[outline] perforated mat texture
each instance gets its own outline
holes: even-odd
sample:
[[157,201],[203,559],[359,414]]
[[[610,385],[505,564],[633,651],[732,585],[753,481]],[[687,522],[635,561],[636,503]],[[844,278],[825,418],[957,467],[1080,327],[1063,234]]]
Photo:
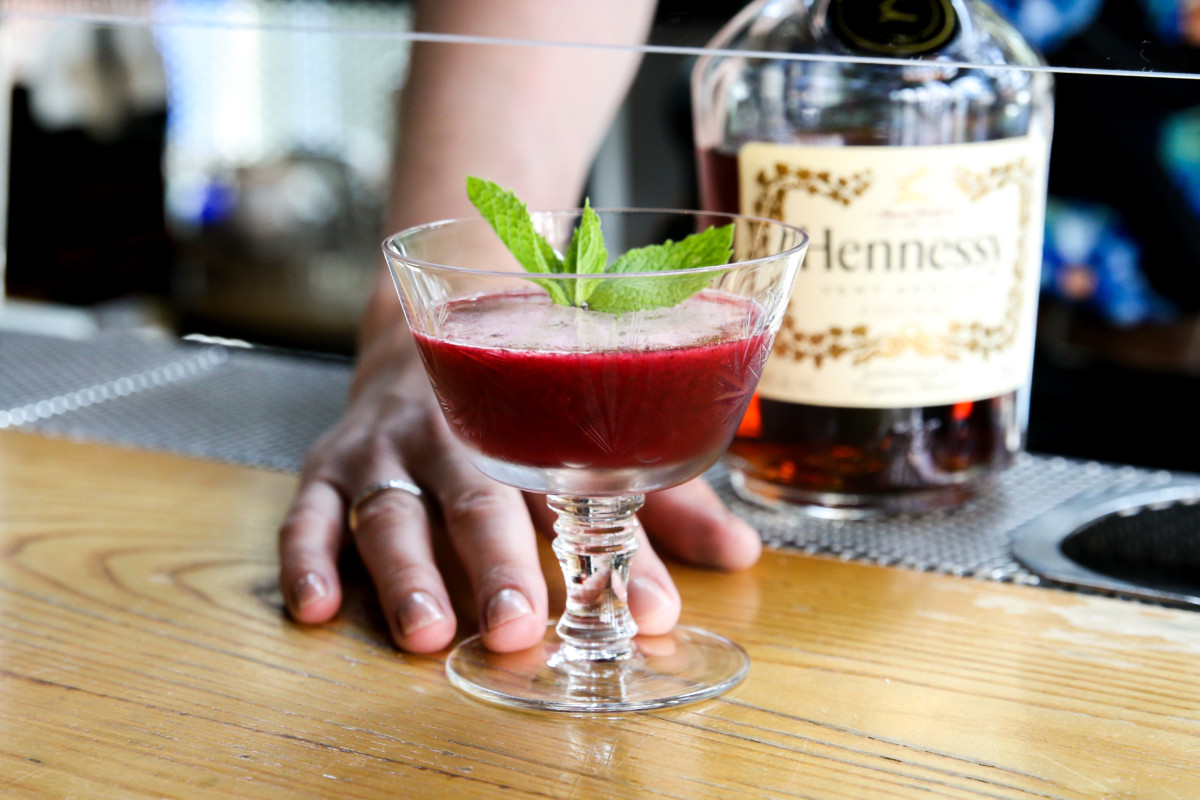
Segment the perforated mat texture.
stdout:
[[[308,448],[341,415],[350,379],[349,362],[143,336],[127,332],[79,342],[4,331],[0,336],[0,426],[88,440],[103,441],[285,471],[298,471]],[[1037,583],[1040,579],[1012,557],[1012,538],[1016,529],[1071,498],[1117,492],[1171,479],[1171,474],[1026,454],[1000,478],[994,490],[954,510],[880,520],[838,521],[814,519],[789,510],[769,510],[735,496],[724,467],[716,466],[707,476],[732,509],[758,528],[768,546],[857,561],[992,580]]]

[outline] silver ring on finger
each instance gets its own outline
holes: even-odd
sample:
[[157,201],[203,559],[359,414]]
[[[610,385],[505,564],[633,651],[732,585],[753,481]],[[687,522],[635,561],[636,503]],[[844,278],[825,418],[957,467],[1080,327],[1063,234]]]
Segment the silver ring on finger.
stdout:
[[400,491],[411,495],[419,499],[423,499],[423,491],[415,483],[402,479],[389,479],[375,482],[362,489],[354,498],[349,507],[348,518],[348,525],[351,532],[356,532],[357,527],[359,510],[364,503],[379,494],[389,491]]

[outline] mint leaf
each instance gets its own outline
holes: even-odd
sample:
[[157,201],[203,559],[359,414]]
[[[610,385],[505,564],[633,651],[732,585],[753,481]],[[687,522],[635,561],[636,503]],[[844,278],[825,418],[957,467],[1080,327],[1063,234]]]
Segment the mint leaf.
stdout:
[[546,289],[552,300],[558,304],[617,314],[676,305],[710,285],[716,274],[670,274],[678,270],[721,265],[728,262],[732,253],[733,225],[708,229],[677,242],[669,240],[664,243],[630,250],[606,268],[608,253],[603,241],[600,218],[586,199],[582,217],[562,258],[535,228],[526,206],[512,193],[489,181],[468,176],[467,187],[470,199],[522,266],[530,273],[588,275],[661,272],[665,274],[621,281],[579,279],[570,290],[556,281],[531,279]]
[[668,240],[660,245],[653,245],[632,249],[619,258],[607,271],[611,273],[627,273],[667,271],[727,264],[732,254],[733,224],[717,228],[711,227],[701,232],[690,235],[678,242]]
[[[512,192],[508,192],[492,182],[469,176],[467,182],[468,198],[497,234],[501,240],[525,270],[532,273],[557,273],[562,271],[563,265],[554,249],[534,227],[526,206]],[[555,302],[564,305],[571,305],[560,282],[538,280],[537,283],[545,288]]]
[[[585,199],[585,206],[580,224],[574,231],[569,247],[564,257],[562,271],[571,274],[594,274],[603,273],[607,265],[607,250],[604,244],[599,215],[591,208],[589,201]],[[574,305],[583,306],[587,300],[595,281],[577,280],[574,284]]]
[[619,314],[677,305],[708,286],[712,279],[713,275],[675,275],[665,272],[663,275],[620,281],[603,282],[592,291],[587,301],[587,308],[593,311]]
[[[726,264],[732,255],[733,225],[727,225],[691,235],[678,242],[669,240],[662,244],[633,249],[624,254],[608,269],[607,273],[670,272],[677,270]],[[618,314],[637,310],[672,306],[679,303],[710,285],[715,275],[711,273],[678,275],[669,274],[623,281],[606,281],[593,288],[587,299],[588,309]]]

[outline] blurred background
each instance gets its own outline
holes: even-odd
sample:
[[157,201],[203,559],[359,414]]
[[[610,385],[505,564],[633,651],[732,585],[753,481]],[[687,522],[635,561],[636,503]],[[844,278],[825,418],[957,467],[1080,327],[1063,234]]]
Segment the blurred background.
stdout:
[[[398,89],[405,79],[412,9],[397,0],[5,0],[0,3],[0,258],[0,333],[6,329],[79,337],[133,327],[175,336],[197,333],[328,355],[349,356],[361,307],[381,261],[378,250]],[[1030,448],[1037,451],[1148,466],[1200,471],[1200,79],[1200,0],[993,0],[1064,73],[1059,75],[1037,355],[1031,407]],[[638,81],[604,146],[588,189],[594,205],[696,206],[688,85],[693,53],[742,5],[738,2],[663,0]]]
[[6,293],[8,298],[57,303],[91,311],[99,323],[127,324],[139,317],[179,332],[196,330],[302,348],[348,352],[362,300],[378,262],[377,242],[393,118],[391,98],[403,79],[407,45],[387,36],[342,36],[348,30],[401,34],[409,29],[407,5],[381,2],[312,3],[169,0],[155,4],[22,3],[4,18],[3,49],[9,72],[8,192]]

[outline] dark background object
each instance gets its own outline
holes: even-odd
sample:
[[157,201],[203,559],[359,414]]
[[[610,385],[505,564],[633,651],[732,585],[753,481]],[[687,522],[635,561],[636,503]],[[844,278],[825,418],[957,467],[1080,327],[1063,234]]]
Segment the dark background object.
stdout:
[[52,130],[40,126],[30,111],[29,92],[20,84],[13,89],[9,200],[7,223],[7,292],[10,296],[86,306],[134,294],[165,296],[169,291],[172,247],[165,223],[162,160],[166,129],[166,110],[133,115],[112,139],[96,138],[81,127]]

